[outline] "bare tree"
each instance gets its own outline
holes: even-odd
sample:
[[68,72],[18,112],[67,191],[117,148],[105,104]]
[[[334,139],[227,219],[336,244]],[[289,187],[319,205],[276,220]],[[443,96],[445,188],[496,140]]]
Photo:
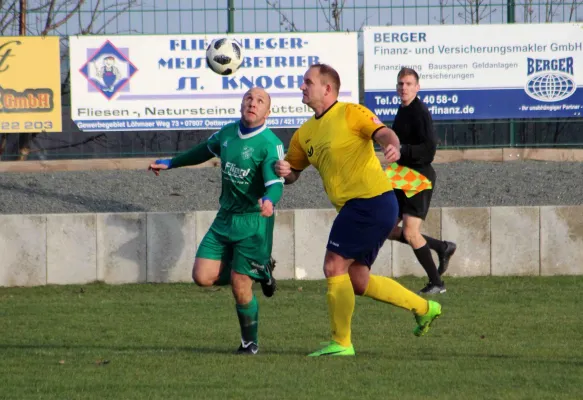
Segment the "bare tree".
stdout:
[[[346,0],[318,0],[320,7],[330,31],[342,31],[342,16],[345,6]],[[267,5],[273,9],[274,11],[278,13],[280,20],[280,25],[284,27],[284,30],[294,32],[298,30],[292,18],[287,15],[283,7],[275,0],[265,0]],[[362,23],[357,31],[361,31],[363,26],[369,18],[366,18]]]
[[0,35],[4,35],[8,30],[8,28],[14,25],[15,27],[15,20],[17,16],[16,10],[18,6],[18,0],[14,0],[12,1],[0,1]]
[[267,5],[272,8],[279,14],[280,22],[280,26],[283,26],[285,31],[293,32],[297,32],[298,30],[293,21],[288,18],[288,17],[283,11],[277,2],[278,1],[274,1],[266,0]]
[[577,11],[578,8],[583,4],[583,0],[572,0],[570,5],[569,8],[569,16],[568,20],[569,22],[573,22],[576,17]]
[[[322,10],[327,23],[331,31],[342,31],[341,20],[344,7],[346,0],[339,1],[337,0],[319,0],[319,3]],[[327,6],[323,5],[328,2]]]
[[[34,36],[59,35],[65,35],[60,31],[73,17],[78,16],[78,32],[67,32],[67,34],[83,35],[103,33],[106,27],[131,8],[139,4],[139,0],[116,1],[115,4],[105,5],[105,1],[97,0],[93,6],[88,8],[87,0],[47,0],[29,1],[30,8],[22,10],[18,8],[19,0],[6,1],[0,0],[0,35],[17,35],[18,22],[22,12],[26,16],[33,16],[32,20],[26,22],[26,34]],[[19,160],[26,160],[31,151],[30,144],[39,133],[23,133],[18,135]],[[70,72],[66,71],[62,84],[62,97],[70,92]],[[100,135],[93,137],[77,143],[72,143],[67,147],[74,147],[104,138]],[[0,137],[0,156],[4,153],[6,146],[6,136]],[[68,41],[65,37],[61,42],[64,46],[65,53],[61,58],[65,57],[68,52]]]
[[475,24],[479,24],[480,22],[488,17],[498,9],[492,8],[491,4],[485,0],[457,0],[458,4],[460,4],[463,10],[458,13],[458,16],[463,19],[465,23]]
[[560,6],[564,3],[564,0],[546,0],[545,5],[545,22],[553,22],[554,19],[558,14],[560,10]]
[[533,0],[524,0],[524,3],[522,4],[523,10],[523,22],[526,23],[531,23],[534,21],[535,15],[533,4]]
[[439,23],[443,25],[446,24],[446,21],[449,16],[447,15],[445,15],[445,8],[446,8],[448,4],[448,0],[439,0]]
[[557,19],[562,22],[577,22],[577,12],[583,4],[583,0],[573,0],[569,1],[563,0],[547,0],[543,3],[536,3],[532,0],[525,0],[522,4],[523,10],[523,18],[525,23],[532,23],[538,21],[543,22],[542,11],[538,17],[535,13],[535,5],[539,5],[539,9],[544,3],[544,22],[549,23],[553,22]]

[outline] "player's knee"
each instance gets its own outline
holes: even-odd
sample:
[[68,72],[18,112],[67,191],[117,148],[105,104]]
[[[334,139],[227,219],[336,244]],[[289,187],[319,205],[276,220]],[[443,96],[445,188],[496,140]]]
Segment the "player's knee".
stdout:
[[353,289],[355,295],[362,296],[366,291],[368,284],[370,273],[368,267],[364,266],[353,266],[349,269],[349,273]]
[[194,275],[193,278],[194,281],[197,286],[204,287],[208,287],[213,286],[214,282],[216,282],[212,279],[209,279],[205,277],[201,277]]
[[232,292],[234,297],[237,304],[247,304],[252,301],[253,296],[253,292],[249,288],[249,290],[241,288],[238,288],[232,287]]
[[237,304],[248,304],[252,300],[253,294],[252,288],[253,280],[248,276],[240,274],[232,274],[232,292],[234,297]]
[[335,253],[328,251],[325,256],[324,267],[324,273],[326,277],[337,276],[346,273],[348,270],[348,266],[346,260],[341,256]]
[[359,281],[353,281],[352,283],[354,294],[360,296],[364,295],[364,294],[366,290],[366,285]]
[[396,225],[390,233],[388,239],[391,240],[399,240],[401,236],[402,232],[402,228]]
[[216,281],[216,277],[211,277],[207,274],[200,273],[200,272],[197,268],[193,268],[192,277],[195,284],[201,287],[208,287],[212,286],[215,282]]
[[405,227],[402,232],[403,236],[408,243],[411,244],[419,240],[421,236],[421,233],[417,229]]

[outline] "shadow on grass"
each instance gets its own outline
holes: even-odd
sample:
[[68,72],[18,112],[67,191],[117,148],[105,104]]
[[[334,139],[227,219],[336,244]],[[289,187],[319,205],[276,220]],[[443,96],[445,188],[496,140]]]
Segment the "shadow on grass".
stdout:
[[[153,346],[149,345],[141,346],[90,345],[43,344],[0,344],[0,350],[80,350],[85,351],[98,350],[116,352],[125,352],[188,353],[206,355],[235,355],[236,345],[231,348],[212,346]],[[555,364],[576,367],[583,367],[583,359],[569,359],[555,360],[531,357],[527,355],[495,354],[480,354],[470,353],[466,354],[454,353],[444,354],[410,354],[409,361],[445,361],[469,359],[504,360],[515,362]],[[316,349],[302,348],[294,348],[273,350],[260,348],[259,355],[270,356],[286,355],[291,356],[305,356]],[[364,350],[357,353],[356,358],[360,357],[368,359],[383,358],[381,359],[393,358],[397,361],[405,361],[401,355],[389,356],[385,353]],[[351,356],[347,359],[356,359]]]
[[[214,346],[126,346],[104,345],[77,345],[55,344],[4,344],[0,343],[0,350],[81,350],[86,351],[97,350],[117,352],[157,352],[207,354],[218,354],[231,355],[235,354],[238,344],[234,344],[233,347],[227,348]],[[260,348],[260,355],[307,355],[309,349],[287,349],[274,351]]]

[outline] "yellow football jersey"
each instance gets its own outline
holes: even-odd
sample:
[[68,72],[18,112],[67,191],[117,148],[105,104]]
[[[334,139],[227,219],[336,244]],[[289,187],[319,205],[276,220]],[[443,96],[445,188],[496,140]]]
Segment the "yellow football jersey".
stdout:
[[393,189],[375,153],[372,138],[373,133],[385,126],[372,112],[363,106],[357,104],[337,102],[321,116],[317,118],[313,117],[303,124],[294,134],[290,142],[286,159],[294,170],[303,170],[311,164],[318,170],[322,178],[325,190],[330,200],[338,212],[348,200],[355,198],[371,198]]

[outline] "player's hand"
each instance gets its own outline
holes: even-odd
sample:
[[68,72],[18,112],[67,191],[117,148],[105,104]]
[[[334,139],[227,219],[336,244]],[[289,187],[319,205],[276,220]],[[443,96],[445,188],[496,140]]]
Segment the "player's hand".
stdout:
[[161,160],[156,160],[154,163],[150,164],[149,168],[147,169],[153,171],[156,176],[159,176],[160,172],[160,170],[166,170],[170,167],[168,165],[164,163],[160,163]]
[[400,150],[394,146],[389,144],[384,150],[384,155],[386,160],[389,164],[397,161],[401,158]]
[[291,173],[291,168],[290,163],[284,160],[277,160],[275,164],[275,170],[276,174],[280,177],[284,177],[284,178],[290,175]]
[[258,202],[260,209],[261,210],[260,215],[264,217],[270,217],[273,215],[274,209],[273,203],[268,199],[259,199]]

